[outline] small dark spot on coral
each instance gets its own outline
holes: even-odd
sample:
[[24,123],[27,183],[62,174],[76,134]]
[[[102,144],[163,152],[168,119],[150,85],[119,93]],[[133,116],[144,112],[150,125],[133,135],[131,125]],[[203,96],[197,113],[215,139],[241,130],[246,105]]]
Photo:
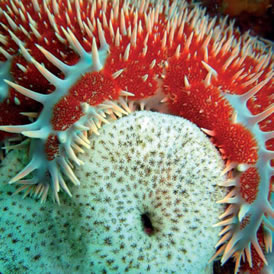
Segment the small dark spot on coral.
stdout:
[[169,261],[172,257],[172,256],[169,252],[166,256]]
[[25,224],[30,224],[31,223],[31,219],[30,221],[29,219],[25,221],[27,223]]
[[180,251],[185,254],[187,253],[187,250],[183,248],[181,248]]
[[153,226],[150,218],[148,213],[145,213],[141,215],[141,219],[143,226],[144,232],[148,235],[150,236],[151,235],[155,232],[155,230]]
[[44,229],[42,229],[38,232],[41,233],[45,233],[47,231]]
[[114,263],[114,260],[112,259],[110,259],[106,261],[109,266]]
[[38,254],[32,258],[36,261],[40,259],[41,255],[39,254]]

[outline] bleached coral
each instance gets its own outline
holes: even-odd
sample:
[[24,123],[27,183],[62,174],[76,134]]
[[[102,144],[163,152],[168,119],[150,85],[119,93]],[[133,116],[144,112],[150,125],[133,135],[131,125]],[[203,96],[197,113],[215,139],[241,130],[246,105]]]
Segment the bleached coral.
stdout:
[[85,164],[74,171],[81,182],[81,187],[74,186],[72,199],[61,194],[62,205],[58,206],[49,201],[44,205],[28,197],[24,200],[18,195],[12,196],[14,186],[3,185],[3,181],[8,181],[23,165],[25,154],[15,150],[6,157],[0,170],[0,204],[1,208],[0,225],[0,272],[9,273],[64,273],[68,271],[75,273],[158,273],[212,273],[212,265],[207,262],[214,253],[219,230],[212,226],[223,211],[223,206],[215,203],[224,196],[224,189],[217,185],[224,181],[222,160],[215,148],[204,134],[194,125],[188,121],[178,117],[156,113],[140,111],[103,126],[99,136],[92,135],[90,139],[91,148],[86,154],[79,156]]

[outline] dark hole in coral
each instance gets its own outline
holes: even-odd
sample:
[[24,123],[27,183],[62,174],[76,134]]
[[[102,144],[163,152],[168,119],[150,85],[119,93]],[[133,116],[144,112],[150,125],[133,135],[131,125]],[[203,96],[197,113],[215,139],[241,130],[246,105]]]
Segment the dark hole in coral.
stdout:
[[151,221],[149,216],[148,213],[145,213],[141,215],[142,225],[143,223],[144,232],[148,235],[152,235],[154,232],[154,228]]

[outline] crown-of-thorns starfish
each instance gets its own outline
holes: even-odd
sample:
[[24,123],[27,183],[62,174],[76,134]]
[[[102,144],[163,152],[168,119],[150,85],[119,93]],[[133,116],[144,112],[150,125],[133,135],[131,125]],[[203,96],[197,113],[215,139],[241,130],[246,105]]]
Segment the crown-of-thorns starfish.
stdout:
[[[274,147],[273,118],[273,58],[271,50],[247,33],[243,35],[224,19],[209,18],[199,6],[189,6],[185,1],[56,1],[1,1],[0,23],[1,97],[1,139],[9,138],[11,133],[25,135],[30,142],[30,163],[9,182],[23,185],[17,190],[37,194],[44,202],[51,185],[54,199],[59,203],[60,188],[71,195],[64,178],[64,174],[76,185],[80,184],[73,171],[73,166],[82,164],[76,154],[89,146],[87,132],[97,134],[101,125],[137,109],[147,108],[184,117],[204,129],[218,148],[226,163],[225,173],[230,177],[223,185],[229,188],[229,193],[220,203],[228,204],[225,213],[220,216],[221,222],[216,225],[223,226],[216,256],[222,255],[222,264],[233,255],[236,259],[236,272],[243,257],[253,271],[259,271],[266,262],[264,251],[271,251],[271,232],[273,228],[268,218],[274,215],[269,201],[273,192],[273,151]],[[6,148],[17,147],[11,145]]]

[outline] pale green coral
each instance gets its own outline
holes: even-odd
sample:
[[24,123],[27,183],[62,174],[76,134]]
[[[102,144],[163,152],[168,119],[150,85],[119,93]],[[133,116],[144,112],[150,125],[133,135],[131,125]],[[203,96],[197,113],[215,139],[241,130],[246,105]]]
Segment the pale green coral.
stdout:
[[[212,265],[208,265],[208,261],[215,251],[214,246],[218,240],[218,229],[211,226],[218,221],[218,217],[223,211],[223,207],[215,202],[224,196],[224,190],[216,185],[226,179],[221,175],[223,163],[216,149],[198,128],[184,119],[167,115],[139,111],[101,128],[100,135],[90,137],[91,149],[84,155],[79,156],[85,165],[76,169],[75,173],[82,183],[79,187],[71,187],[73,198],[61,194],[61,205],[54,204],[51,200],[42,205],[29,196],[22,200],[22,195],[12,196],[15,186],[3,184],[25,165],[21,162],[26,152],[11,151],[4,161],[0,170],[0,273],[106,273],[161,273],[212,273]],[[141,217],[145,216],[150,219],[152,227],[149,231]]]

